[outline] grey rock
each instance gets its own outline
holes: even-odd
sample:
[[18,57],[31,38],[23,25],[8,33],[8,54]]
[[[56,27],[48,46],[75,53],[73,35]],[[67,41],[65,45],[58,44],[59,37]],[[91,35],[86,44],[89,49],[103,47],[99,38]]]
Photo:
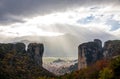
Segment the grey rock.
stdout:
[[42,63],[42,58],[44,50],[44,48],[43,44],[39,43],[40,44],[36,43],[30,43],[28,46],[27,52],[30,57],[35,63],[37,65],[42,66],[43,62]]
[[91,65],[97,61],[97,60],[101,59],[103,54],[102,53],[102,44],[101,40],[97,39],[94,40],[94,41],[81,44],[80,46],[79,44],[78,51],[78,69],[84,68]]
[[0,45],[0,49],[2,53],[7,53],[13,51],[18,52],[16,53],[22,52],[20,53],[25,53],[25,44],[23,43],[18,43],[12,44],[14,43],[10,43],[4,44],[6,43],[1,43]]
[[42,66],[42,62],[43,64],[42,59],[44,48],[43,44],[39,43],[38,44],[36,43],[30,43],[27,48],[29,49],[25,50],[26,48],[25,44],[23,43],[10,43],[4,44],[6,43],[1,43],[0,46],[0,57],[1,59],[5,57],[4,56],[7,54],[5,53],[16,52],[15,56],[16,55],[20,55],[18,56],[22,55],[20,56],[24,55],[28,55],[31,60],[33,60],[33,62],[37,65]]
[[111,58],[115,56],[120,55],[120,40],[111,40],[113,41],[110,40],[108,41],[106,41],[103,48],[103,52],[104,58]]

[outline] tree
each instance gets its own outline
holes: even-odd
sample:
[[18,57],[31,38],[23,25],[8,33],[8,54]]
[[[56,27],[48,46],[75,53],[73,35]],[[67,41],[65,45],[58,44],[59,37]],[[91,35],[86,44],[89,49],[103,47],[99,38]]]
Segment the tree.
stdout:
[[120,56],[118,56],[116,57],[111,60],[110,67],[113,69],[114,75],[117,79],[120,78]]
[[109,79],[113,78],[113,73],[112,69],[111,69],[107,67],[105,68],[102,70],[101,70],[99,74],[100,78],[98,79]]

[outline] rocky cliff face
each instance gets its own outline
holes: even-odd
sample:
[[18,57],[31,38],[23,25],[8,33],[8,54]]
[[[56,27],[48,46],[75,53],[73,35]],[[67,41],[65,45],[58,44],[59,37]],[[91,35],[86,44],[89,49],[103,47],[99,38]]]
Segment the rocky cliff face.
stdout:
[[3,58],[6,53],[9,53],[15,51],[13,52],[22,53],[26,53],[25,48],[25,44],[24,43],[20,43],[12,44],[14,43],[2,44],[1,42],[0,47],[0,58]]
[[43,44],[31,43],[28,45],[27,50],[27,52],[25,49],[26,47],[24,43],[17,43],[15,44],[11,43],[7,43],[9,44],[0,44],[0,58],[5,58],[3,57],[7,54],[5,53],[16,52],[17,54],[21,53],[19,54],[26,54],[27,56],[27,53],[31,60],[32,59],[36,65],[42,66],[42,59],[44,48]]
[[35,61],[35,64],[41,66],[42,66],[42,62],[43,64],[42,59],[44,48],[43,44],[31,43],[28,45],[27,53],[29,54],[30,58],[32,58],[33,61]]
[[107,41],[106,41],[103,48],[103,54],[105,58],[112,58],[114,56],[120,55],[120,40],[116,40],[110,41],[111,40]]
[[92,42],[84,43],[80,45],[79,44],[78,51],[78,69],[84,68],[94,63],[98,60],[102,58],[110,58],[114,57],[118,55],[120,55],[120,40],[106,41],[103,48],[102,47],[102,42],[98,39],[96,39]]
[[25,44],[21,43],[18,43],[14,44],[11,43],[7,44],[0,44],[0,78],[5,79],[10,79],[8,78],[15,79],[37,79],[38,77],[45,76],[56,76],[50,72],[42,67],[42,57],[44,49],[43,44],[30,43],[27,48],[28,48],[26,52],[25,48]]
[[102,57],[102,44],[101,40],[97,39],[96,39],[92,42],[84,43],[79,46],[78,49],[78,69],[84,68],[94,63],[99,59]]

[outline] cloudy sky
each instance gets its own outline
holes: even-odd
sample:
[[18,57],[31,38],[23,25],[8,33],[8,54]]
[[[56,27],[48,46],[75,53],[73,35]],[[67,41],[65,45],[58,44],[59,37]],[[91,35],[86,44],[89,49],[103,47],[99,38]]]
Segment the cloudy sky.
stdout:
[[[70,32],[66,30],[64,31],[58,31],[60,30],[64,30],[64,28],[60,28],[60,26],[65,27],[71,26],[68,28],[72,30],[73,27],[79,27],[80,29],[79,28],[80,32],[82,30],[81,27],[86,29],[86,31],[90,30],[92,32],[96,34],[96,32],[102,32],[110,34],[115,36],[118,37],[120,36],[120,0],[0,0],[0,33],[1,37],[0,38],[2,38],[2,36],[10,36],[17,37],[30,35],[47,36],[55,36],[62,35],[66,33],[68,33]],[[59,25],[59,28],[57,28],[57,25]]]

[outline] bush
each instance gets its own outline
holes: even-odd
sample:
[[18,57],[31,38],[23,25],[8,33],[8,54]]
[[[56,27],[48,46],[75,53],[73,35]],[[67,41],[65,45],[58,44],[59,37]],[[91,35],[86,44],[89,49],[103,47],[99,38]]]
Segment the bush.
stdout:
[[100,78],[98,79],[109,79],[113,78],[113,73],[112,69],[110,69],[107,67],[105,68],[102,70],[101,70],[99,74]]

